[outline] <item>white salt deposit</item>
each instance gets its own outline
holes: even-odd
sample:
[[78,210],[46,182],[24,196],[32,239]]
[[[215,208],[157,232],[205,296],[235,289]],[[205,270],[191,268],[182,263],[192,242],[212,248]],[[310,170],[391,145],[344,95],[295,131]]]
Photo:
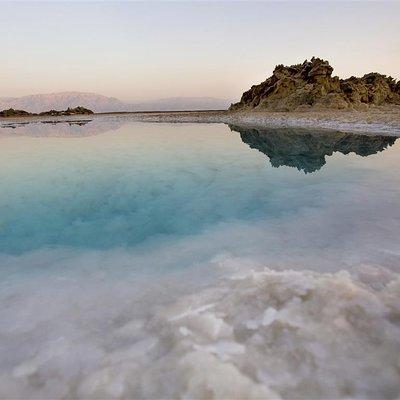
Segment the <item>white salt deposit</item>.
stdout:
[[[28,318],[23,326],[5,327],[2,319],[2,362],[0,370],[0,398],[9,398],[311,398],[395,398],[400,392],[400,275],[383,268],[364,266],[352,275],[348,272],[324,273],[288,270],[278,271],[265,268],[259,271],[243,271],[242,278],[225,278],[172,301],[160,301],[155,290],[155,298],[142,300],[140,318],[133,302],[138,300],[128,287],[118,283],[118,290],[103,281],[93,287],[67,288],[64,296],[53,297],[52,289],[43,287],[40,302],[28,293],[29,305],[20,301],[20,308],[14,304],[13,312]],[[92,308],[84,310],[90,298]],[[24,336],[30,338],[29,342],[20,342]]]

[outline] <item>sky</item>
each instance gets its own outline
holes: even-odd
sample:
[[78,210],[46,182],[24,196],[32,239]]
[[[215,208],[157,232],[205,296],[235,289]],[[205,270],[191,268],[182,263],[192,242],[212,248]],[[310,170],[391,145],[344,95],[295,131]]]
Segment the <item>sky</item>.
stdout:
[[400,1],[394,2],[315,2],[201,2],[149,2],[0,2],[0,98],[64,91],[94,92],[128,101],[138,101],[181,96],[208,96],[235,100],[249,87],[266,79],[277,64],[292,65],[317,56],[329,60],[334,69],[334,74],[343,78],[353,75],[359,76],[372,71],[380,72],[400,79]]

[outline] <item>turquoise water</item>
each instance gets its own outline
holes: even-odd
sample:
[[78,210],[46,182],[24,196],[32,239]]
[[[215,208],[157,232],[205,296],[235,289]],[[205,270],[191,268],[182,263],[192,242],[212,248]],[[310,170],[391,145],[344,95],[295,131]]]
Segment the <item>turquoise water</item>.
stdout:
[[[12,135],[2,138],[2,154],[0,165],[0,253],[19,254],[41,248],[65,247],[95,249],[106,249],[118,247],[133,247],[148,240],[163,240],[169,237],[192,235],[219,224],[240,221],[276,220],[302,210],[323,208],[326,196],[340,207],[344,190],[351,190],[355,193],[368,184],[372,193],[386,181],[388,193],[398,182],[392,171],[383,169],[385,154],[382,150],[394,144],[395,138],[376,138],[354,135],[338,139],[334,133],[324,145],[318,137],[302,132],[272,130],[264,134],[254,130],[242,131],[243,143],[237,131],[230,131],[225,125],[175,125],[130,123],[112,131],[89,137],[60,137],[36,137],[19,135],[18,128],[11,131]],[[358,152],[361,156],[353,154],[344,157],[341,152]],[[272,152],[269,159],[262,153],[264,145],[264,153]],[[358,206],[355,197],[352,206]],[[261,151],[251,150],[258,146]]]
[[[219,375],[223,368],[237,368],[237,393],[250,393],[263,398],[267,395],[257,385],[265,384],[285,398],[352,398],[392,398],[398,393],[398,374],[390,356],[399,348],[396,319],[387,312],[397,307],[386,303],[395,299],[395,285],[388,286],[398,275],[400,262],[400,142],[396,138],[293,129],[251,129],[221,124],[187,124],[141,123],[118,117],[101,117],[75,122],[0,123],[0,398],[142,398],[207,396],[211,383],[206,380],[204,392],[185,392],[191,379],[186,374],[193,370],[195,382],[202,382],[204,370]],[[276,311],[277,303],[304,319],[305,323],[272,335],[266,325]],[[236,283],[229,286],[230,299],[224,303],[222,280],[266,268],[270,271],[249,287]],[[197,360],[200,370],[185,367],[185,354],[199,348],[216,358]],[[385,326],[381,346],[360,334],[359,327],[375,336]],[[292,354],[284,351],[296,347],[303,367],[292,371]],[[312,305],[300,305],[305,292],[313,291]],[[267,310],[260,323],[253,314],[262,304]],[[373,370],[374,359],[388,368]],[[317,315],[315,310],[329,310],[330,316]],[[282,335],[287,340],[267,346]],[[347,329],[344,336],[333,331],[340,328]],[[286,370],[275,376],[277,365]],[[255,333],[254,341],[243,325]],[[319,306],[328,298],[334,303]],[[354,355],[348,360],[343,349]],[[357,361],[370,353],[372,358]],[[333,341],[324,330],[332,331]],[[219,309],[212,314],[209,307]]]

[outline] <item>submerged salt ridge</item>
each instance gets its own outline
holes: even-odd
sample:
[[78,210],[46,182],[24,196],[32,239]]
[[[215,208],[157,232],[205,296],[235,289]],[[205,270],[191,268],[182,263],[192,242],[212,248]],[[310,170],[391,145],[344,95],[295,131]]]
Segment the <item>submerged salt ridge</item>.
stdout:
[[[18,363],[9,371],[2,371],[0,378],[0,396],[10,398],[30,397],[85,398],[272,398],[396,398],[400,390],[399,369],[400,335],[400,275],[383,268],[365,266],[353,271],[352,275],[344,271],[332,274],[307,271],[276,271],[268,269],[239,273],[170,304],[142,310],[142,315],[129,320],[132,310],[102,297],[115,295],[101,284],[94,299],[78,295],[85,304],[97,302],[106,308],[100,321],[91,315],[86,321],[79,318],[79,303],[64,304],[60,318],[73,314],[78,316],[71,327],[68,323],[59,336],[51,336],[38,347],[30,350],[30,357]],[[223,268],[231,268],[233,260],[220,260]],[[123,294],[128,295],[127,287],[116,286]],[[47,324],[51,334],[55,322]],[[104,318],[111,318],[107,327]],[[45,330],[39,335],[48,336]]]
[[[163,367],[151,365],[151,369],[162,370],[179,358],[178,369],[171,374],[178,384],[166,395],[199,398],[210,396],[217,398],[290,398],[331,397],[394,398],[399,392],[399,370],[400,328],[398,324],[400,284],[399,275],[373,268],[358,270],[358,280],[343,271],[332,275],[309,272],[267,270],[235,277],[230,281],[186,298],[149,322],[149,328],[165,343],[170,343],[167,354],[160,363]],[[163,393],[165,375],[153,376],[154,387],[142,388],[139,378],[138,387],[144,397],[161,397]],[[102,390],[101,384],[95,389]]]
[[79,131],[89,134],[94,126],[89,124],[71,126],[72,137],[68,137],[69,127],[23,128],[23,135],[3,136],[0,166],[0,398],[9,398],[369,398],[397,398],[400,393],[400,274],[399,145],[393,138],[338,135],[327,137],[322,147],[315,132],[240,131],[242,138],[225,126],[131,124],[108,127],[114,130],[92,137],[79,137]]

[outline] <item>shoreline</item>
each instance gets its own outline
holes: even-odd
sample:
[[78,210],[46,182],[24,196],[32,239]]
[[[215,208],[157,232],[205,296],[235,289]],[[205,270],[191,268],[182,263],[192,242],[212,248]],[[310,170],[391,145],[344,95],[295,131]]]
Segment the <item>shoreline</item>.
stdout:
[[91,115],[58,116],[54,117],[42,116],[0,117],[0,128],[13,123],[20,124],[47,121],[74,121],[83,119],[95,119],[109,116],[118,119],[127,119],[142,122],[179,123],[216,123],[235,124],[247,127],[258,128],[304,128],[370,134],[381,134],[395,136],[400,136],[400,106],[387,106],[383,107],[376,107],[361,111],[351,110],[310,110],[294,112],[284,112],[250,111],[232,112],[225,110],[174,111],[155,111],[98,113]]

